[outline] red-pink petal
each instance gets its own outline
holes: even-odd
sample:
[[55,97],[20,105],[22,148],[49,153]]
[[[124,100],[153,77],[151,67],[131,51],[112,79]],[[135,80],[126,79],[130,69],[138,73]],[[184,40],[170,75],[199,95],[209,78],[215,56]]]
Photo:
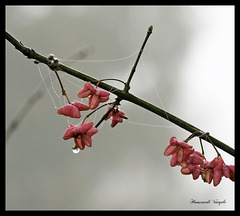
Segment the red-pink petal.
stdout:
[[73,138],[74,134],[74,130],[75,126],[71,124],[69,124],[68,127],[65,132],[63,136],[63,139],[66,140],[72,138]]
[[230,165],[229,167],[228,165],[230,172],[230,179],[233,181],[235,181],[235,166],[234,165]]
[[181,171],[182,174],[187,175],[192,173],[192,172],[187,166],[186,168],[182,168]]
[[197,151],[194,151],[194,155],[195,154],[202,158],[203,159],[205,159],[204,155],[201,153]]
[[172,146],[170,143],[166,148],[164,152],[164,155],[167,156],[171,155],[172,154],[177,151],[178,146],[177,148],[177,146]]
[[171,137],[169,142],[170,142],[171,145],[174,145],[178,143],[177,138],[175,137]]
[[113,120],[118,122],[122,122],[123,120],[120,116],[116,115],[113,115]]
[[88,122],[90,123],[84,123],[75,127],[74,132],[76,133],[83,134],[88,132],[93,126],[93,122]]
[[213,185],[216,186],[219,184],[222,178],[222,174],[223,175],[221,170],[214,168],[213,171]]
[[92,109],[96,109],[98,107],[99,103],[100,103],[99,98],[97,95],[93,94],[92,94],[89,99],[89,108]]
[[222,171],[223,174],[226,178],[230,178],[231,174],[230,176],[230,170],[228,166],[224,165],[223,164]]
[[85,98],[89,96],[90,94],[91,96],[92,91],[90,90],[84,90],[86,91],[81,90],[78,94],[78,97],[81,98]]
[[182,162],[183,158],[184,150],[181,148],[180,148],[177,153],[177,158],[178,162]]
[[218,160],[218,157],[216,157],[211,161],[210,161],[208,165],[210,168],[214,168],[217,164]]
[[209,162],[208,161],[204,161],[202,165],[201,163],[201,167],[204,168],[209,168],[210,166],[209,167]]
[[108,92],[103,90],[97,89],[96,88],[95,94],[100,97],[107,97],[111,94]]
[[88,143],[89,144],[85,144],[89,147],[92,147],[92,139],[90,135],[88,134],[86,134],[86,139]]
[[189,163],[186,162],[186,161],[182,161],[184,162],[180,162],[182,163],[180,164],[182,168],[184,168],[188,167]]
[[213,174],[212,169],[208,169],[205,173],[205,178],[208,183],[211,184],[213,178]]
[[174,154],[173,154],[171,159],[170,162],[170,166],[173,167],[180,164],[177,160],[177,153],[176,153]]
[[128,118],[123,111],[118,110],[117,115],[124,119],[128,119]]
[[63,115],[68,116],[72,118],[80,118],[81,116],[80,111],[77,109],[78,108],[70,104],[68,104],[64,106],[59,109],[58,109],[57,113]]
[[98,132],[98,129],[94,127],[91,128],[91,129],[87,131],[87,135],[88,135],[92,136]]
[[[111,117],[113,117],[112,124],[111,122],[111,127],[115,127],[117,124],[118,123],[123,121],[123,119],[128,119],[124,112],[119,110],[118,111],[118,106],[115,106],[117,107],[113,109],[105,119],[106,120],[110,118]],[[109,105],[108,110],[112,107],[110,106]]]
[[90,82],[86,82],[83,89],[87,89],[93,91],[95,91],[96,90],[94,84],[93,86]]
[[189,164],[188,167],[192,172],[196,167],[197,166],[193,164]]
[[192,175],[194,180],[196,180],[199,176],[201,173],[201,169],[197,166],[196,165],[194,170],[193,168]]
[[90,82],[86,82],[88,83],[85,83],[84,88],[78,93],[78,97],[83,98],[87,97],[92,94],[92,92],[96,91],[95,90],[95,88]]
[[217,163],[215,167],[215,169],[222,169],[224,162],[222,158],[220,157],[217,158]]
[[84,145],[88,145],[86,146],[91,147],[92,145],[92,140],[90,136],[89,135],[87,139],[87,136],[84,134],[81,135],[81,140],[83,144]]
[[108,95],[107,97],[100,97],[99,100],[101,102],[105,102],[109,100],[109,99]]
[[111,127],[115,127],[118,123],[118,121],[114,120],[112,120]]
[[89,110],[89,106],[82,103],[78,101],[74,100],[71,104],[75,106],[75,108],[76,106],[79,111],[84,111]]
[[194,153],[190,155],[191,161],[192,164],[199,165],[203,164],[203,162],[204,162],[202,157],[200,155],[199,157],[199,153],[198,155],[196,151]]
[[[183,154],[182,161],[186,160],[190,157],[188,156],[191,155],[194,151],[195,150],[190,148],[186,148],[184,149],[183,150]],[[188,161],[189,163],[191,162],[189,161]]]
[[84,150],[85,146],[86,145],[82,142],[81,138],[74,138],[74,141],[76,145],[79,149]]

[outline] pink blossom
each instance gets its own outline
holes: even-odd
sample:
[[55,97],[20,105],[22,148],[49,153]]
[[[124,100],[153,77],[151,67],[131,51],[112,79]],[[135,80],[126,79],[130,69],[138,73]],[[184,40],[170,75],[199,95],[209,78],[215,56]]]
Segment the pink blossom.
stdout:
[[59,109],[58,110],[57,112],[58,114],[68,116],[72,118],[80,118],[81,116],[81,114],[77,107],[75,107],[75,106],[71,104],[66,104],[68,105],[65,105]]
[[[170,140],[170,143],[166,148],[164,152],[164,155],[167,156],[172,155],[176,153],[176,159],[179,163],[183,161],[185,161],[186,157],[190,154],[194,152],[194,151],[191,146],[184,142],[181,142],[177,141],[176,137],[172,137]],[[178,164],[174,161],[173,161],[172,164]],[[175,160],[175,156],[174,158],[173,160]]]
[[221,180],[223,175],[222,171],[223,163],[224,163],[221,157],[217,157],[213,159],[209,164],[211,167],[213,164],[213,185],[216,186],[220,183]]
[[231,165],[229,166],[225,165],[223,160],[219,154],[213,160],[209,162],[205,159],[204,155],[197,151],[196,151],[189,145],[185,142],[179,142],[175,137],[171,137],[169,145],[165,148],[164,155],[167,156],[172,155],[170,162],[170,166],[174,167],[178,165],[182,167],[180,172],[185,175],[192,174],[194,181],[201,175],[204,182],[211,184],[212,180],[215,187],[221,182],[223,176],[232,180],[235,181],[235,166]]
[[80,118],[81,116],[81,115],[80,111],[87,110],[90,108],[86,105],[75,100],[70,104],[64,105],[64,106],[58,109],[57,113],[63,115],[68,116],[72,118]]
[[177,153],[176,151],[173,155],[172,153],[172,157],[170,161],[170,165],[171,167],[175,167],[176,165],[180,165],[180,164],[177,159]]
[[[120,123],[124,120],[122,119],[128,119],[128,118],[123,111],[119,110],[117,105],[109,114],[105,119],[106,120],[110,118],[111,116],[112,118],[111,128],[112,127],[114,127],[118,124],[116,123]],[[108,110],[112,107],[110,106],[109,105]]]
[[200,152],[196,151],[194,151],[194,152],[188,155],[186,159],[186,160],[181,163],[182,168],[181,170],[182,174],[192,174],[194,180],[196,180],[199,176],[199,175],[205,170],[198,165],[204,164],[203,163],[205,158]]
[[[193,175],[193,180],[197,179],[203,170],[199,165],[203,163],[205,158],[201,153],[194,150],[195,149],[190,149],[189,148],[185,149],[185,152],[183,152],[183,156],[180,158],[183,160],[179,161],[178,159],[179,159],[178,153],[179,155],[179,151],[176,151],[174,152],[170,161],[170,166],[175,167],[173,166],[179,165],[182,167],[181,172],[181,173],[186,175],[191,174]],[[182,150],[181,151],[182,153]]]
[[199,165],[203,164],[203,163],[205,159],[204,155],[203,155],[199,152],[194,150],[194,152],[192,154],[188,155],[188,159],[187,157],[186,162],[189,164]]
[[97,89],[89,82],[87,82],[84,86],[84,88],[78,93],[78,97],[83,98],[90,96],[89,99],[89,108],[92,109],[96,109],[101,102],[106,102],[109,98],[110,93],[106,91]]
[[200,166],[192,164],[189,164],[188,166],[184,168],[185,167],[182,167],[181,172],[181,173],[186,175],[191,174],[192,174],[194,180],[196,180],[199,176],[203,170]]
[[91,137],[98,132],[98,129],[94,127],[93,126],[93,122],[88,122],[90,123],[84,123],[80,125],[76,126],[69,124],[68,127],[63,136],[63,139],[66,140],[72,138],[74,138],[75,145],[80,149],[82,150],[86,147],[85,146],[91,147],[92,145],[92,139]]
[[203,168],[202,168],[198,165],[201,165],[204,161],[205,157],[199,152],[195,151],[192,147],[185,142],[182,142],[178,141],[176,137],[171,137],[169,145],[165,148],[164,155],[167,156],[172,155],[172,157],[170,161],[170,166],[175,167],[173,166],[179,165],[183,168],[181,168],[181,173],[185,175],[193,174],[192,175],[194,180],[198,178],[201,173],[203,172]]
[[64,134],[63,139],[66,140],[74,137],[74,132],[75,126],[71,124],[69,124]]
[[227,177],[225,178],[230,178],[231,176],[229,167],[224,164],[223,165],[222,170],[223,176]]
[[201,153],[194,150],[194,152],[190,154],[188,154],[184,161],[182,161],[179,165],[183,166],[181,167],[184,168],[188,168],[186,167],[191,166],[200,165],[204,163],[204,160],[205,158]]
[[85,82],[84,88],[78,93],[78,97],[83,98],[87,97],[93,93],[95,91],[95,87],[89,82],[87,82],[86,84]]
[[204,181],[208,182],[210,184],[213,179],[213,185],[216,186],[221,182],[222,176],[224,176],[231,179],[231,175],[230,166],[226,166],[224,163],[223,159],[219,156],[217,157],[216,157],[211,161],[209,162],[205,161],[201,166],[203,169],[204,167],[204,172],[202,173],[202,177]]
[[96,89],[91,95],[89,98],[89,105],[90,109],[96,109],[98,106],[100,102],[106,102],[109,98],[110,93],[103,90]]

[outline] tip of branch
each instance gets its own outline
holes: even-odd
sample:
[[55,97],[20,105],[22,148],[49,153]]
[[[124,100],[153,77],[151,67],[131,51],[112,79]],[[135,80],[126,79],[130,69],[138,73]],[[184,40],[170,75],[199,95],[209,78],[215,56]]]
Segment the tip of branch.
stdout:
[[148,29],[148,33],[152,33],[153,28],[152,24]]

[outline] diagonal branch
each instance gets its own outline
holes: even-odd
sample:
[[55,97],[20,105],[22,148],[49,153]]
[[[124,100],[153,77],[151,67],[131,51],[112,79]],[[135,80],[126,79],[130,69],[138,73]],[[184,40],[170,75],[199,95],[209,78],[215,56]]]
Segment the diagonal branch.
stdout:
[[[179,118],[154,105],[131,94],[123,90],[121,90],[103,82],[100,82],[98,86],[108,91],[112,91],[112,93],[118,96],[121,100],[125,100],[130,102],[150,111],[151,112],[167,120],[192,133],[198,131],[203,131],[198,128]],[[49,66],[50,63],[48,58],[23,45],[22,43],[17,41],[13,36],[6,32],[5,35],[6,39],[18,50],[30,59],[34,59]],[[78,71],[63,64],[58,64],[58,69],[82,80],[90,82],[96,86],[99,80],[88,75],[82,73]],[[209,137],[214,145],[233,156],[235,156],[235,150],[222,142],[211,136]],[[210,143],[209,139],[205,140]]]

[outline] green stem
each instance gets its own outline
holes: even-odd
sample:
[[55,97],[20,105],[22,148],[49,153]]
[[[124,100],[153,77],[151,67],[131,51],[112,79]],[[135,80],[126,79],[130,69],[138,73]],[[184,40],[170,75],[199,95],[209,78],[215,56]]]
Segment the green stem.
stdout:
[[[118,96],[118,100],[125,100],[137,105],[148,110],[153,113],[167,120],[192,133],[198,131],[203,131],[187,122],[171,114],[160,108],[129,93],[123,90],[121,90],[103,82],[99,82],[99,87],[107,91],[111,91],[114,94]],[[6,32],[5,36],[8,41],[17,49],[29,58],[37,60],[42,63],[49,65],[49,61],[47,57],[37,53],[32,49],[26,47],[21,43],[16,40],[16,39]],[[80,72],[67,66],[62,64],[58,64],[58,68],[63,71],[69,74],[82,80],[90,82],[95,85],[97,84],[99,80],[87,75]],[[211,136],[209,137],[212,143],[207,139],[206,141],[212,144],[233,156],[235,156],[235,150],[222,142]]]

